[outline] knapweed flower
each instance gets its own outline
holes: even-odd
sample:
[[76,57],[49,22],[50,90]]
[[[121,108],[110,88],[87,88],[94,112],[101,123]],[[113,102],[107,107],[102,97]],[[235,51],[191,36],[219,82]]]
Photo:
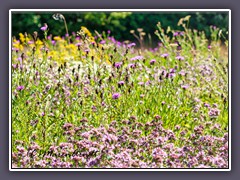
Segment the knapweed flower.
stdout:
[[120,94],[118,93],[114,93],[112,96],[113,99],[118,99],[120,96]]
[[182,85],[181,87],[185,90],[190,87],[188,86],[190,85]]
[[136,56],[130,59],[130,60],[134,61],[137,60],[141,60],[145,57],[141,56]]
[[119,80],[118,85],[124,85],[124,81],[120,81]]
[[184,34],[184,32],[176,32],[172,35],[175,36],[183,36]]
[[122,64],[122,62],[117,62],[113,65],[117,68],[120,68]]
[[176,71],[173,67],[171,70],[170,68],[170,73],[175,73]]
[[170,55],[167,53],[165,53],[161,55],[161,57],[166,58]]
[[184,70],[182,70],[177,74],[183,75],[181,76],[185,76],[185,74],[186,74]]
[[49,26],[45,23],[43,27],[39,28],[43,31],[46,31],[48,27]]
[[18,86],[17,89],[18,91],[22,91],[24,88],[24,86]]
[[180,56],[176,56],[176,59],[179,60],[184,60],[184,57],[179,55]]
[[216,108],[212,108],[211,110],[210,108],[209,114],[208,112],[209,116],[213,117],[211,116],[219,116],[220,114],[220,110]]
[[136,45],[135,43],[131,43],[126,46],[129,48],[130,48]]
[[152,59],[150,62],[151,66],[152,65],[157,61],[154,59]]
[[65,123],[63,126],[64,131],[65,130],[68,130],[74,126],[70,123]]
[[101,44],[105,44],[107,42],[105,40],[101,40],[100,43]]
[[12,64],[13,69],[15,69],[19,66],[17,64]]
[[128,67],[131,68],[135,68],[135,64],[129,64]]

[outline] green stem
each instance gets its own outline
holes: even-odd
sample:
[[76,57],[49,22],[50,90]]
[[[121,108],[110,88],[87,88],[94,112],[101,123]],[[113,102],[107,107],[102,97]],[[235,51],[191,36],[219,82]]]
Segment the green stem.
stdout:
[[[67,26],[65,18],[63,18],[66,31],[66,34],[69,35]],[[69,37],[67,35],[67,41],[69,45]]]

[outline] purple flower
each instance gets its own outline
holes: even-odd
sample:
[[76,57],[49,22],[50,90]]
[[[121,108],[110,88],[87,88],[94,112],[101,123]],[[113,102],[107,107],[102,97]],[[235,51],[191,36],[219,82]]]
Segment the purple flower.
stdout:
[[179,60],[184,60],[184,57],[179,55],[180,56],[176,56],[176,59]]
[[79,42],[79,43],[74,44],[77,46],[81,46],[83,44]]
[[52,46],[53,45],[57,42],[53,40],[50,42],[52,42]]
[[135,64],[129,64],[128,67],[133,68],[135,67]]
[[43,31],[46,31],[48,27],[46,23],[45,23],[43,27],[39,28]]
[[161,119],[161,116],[159,115],[155,115],[155,119],[157,120]]
[[120,85],[124,85],[124,81],[119,81],[118,84]]
[[33,44],[35,42],[33,41],[28,41],[28,44]]
[[211,49],[213,47],[210,45],[208,45],[208,49]]
[[52,35],[50,35],[46,38],[49,40],[53,39],[52,38]]
[[210,108],[211,106],[207,103],[202,104],[204,105],[204,107]]
[[63,126],[64,131],[65,130],[68,130],[74,126],[70,123],[65,123]]
[[105,44],[107,42],[105,40],[101,40],[100,43],[101,44]]
[[83,44],[79,42],[80,43],[76,43],[75,46],[81,46]]
[[12,66],[15,70],[18,66],[17,64],[12,64]]
[[175,36],[183,36],[184,34],[184,32],[176,32],[172,35]]
[[179,35],[183,36],[184,34],[183,30],[182,32],[179,33]]
[[112,32],[109,30],[106,32],[109,34]]
[[173,67],[171,70],[170,68],[170,73],[175,73],[176,71]]
[[117,68],[120,68],[122,64],[122,62],[117,62],[113,65]]
[[130,48],[136,45],[135,43],[131,43],[126,46],[129,48]]
[[137,60],[141,60],[145,57],[141,56],[136,56],[130,59],[133,61]]
[[144,85],[144,82],[139,82],[138,84],[140,85]]
[[18,91],[22,91],[24,88],[24,86],[18,86],[17,89]]
[[157,61],[154,59],[152,59],[150,62],[151,66],[152,65]]
[[173,35],[174,36],[178,36],[178,32],[174,32]]
[[113,99],[118,99],[120,96],[120,94],[118,93],[114,93],[112,96]]
[[166,58],[170,55],[167,53],[165,53],[161,55],[161,57]]
[[181,70],[179,73],[180,75],[185,76],[185,74],[186,74],[184,70]]
[[17,48],[12,48],[12,51],[19,51],[19,49]]
[[209,116],[213,117],[211,116],[219,116],[220,114],[220,110],[216,108],[212,108],[211,110],[210,108],[209,114],[208,112]]
[[188,86],[190,85],[182,85],[181,87],[185,90],[190,87]]

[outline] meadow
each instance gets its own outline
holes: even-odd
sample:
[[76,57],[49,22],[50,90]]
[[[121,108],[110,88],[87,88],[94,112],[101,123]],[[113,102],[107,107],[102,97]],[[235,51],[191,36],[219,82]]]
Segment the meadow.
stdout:
[[137,43],[126,41],[117,41],[111,31],[103,32],[90,32],[87,27],[82,26],[78,32],[69,32],[66,26],[66,36],[54,36],[48,33],[48,25],[44,23],[39,32],[45,36],[41,40],[37,31],[33,33],[29,32],[19,34],[19,38],[12,37],[12,55],[11,60],[12,94],[11,98],[12,108],[11,124],[12,128],[12,168],[228,168],[229,151],[228,144],[228,102],[228,40],[216,26],[210,26],[211,38],[207,39],[203,31],[188,29],[189,15],[179,20],[178,25],[184,30],[162,29],[160,21],[156,26],[155,34],[159,39],[159,44],[154,48],[145,47],[143,39],[147,37],[143,29],[139,28],[129,32],[138,39]]

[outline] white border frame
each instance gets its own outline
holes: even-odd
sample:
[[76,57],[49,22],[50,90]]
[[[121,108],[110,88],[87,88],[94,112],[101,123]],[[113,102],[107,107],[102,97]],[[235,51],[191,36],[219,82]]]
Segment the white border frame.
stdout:
[[[9,12],[9,61],[10,59],[9,66],[9,171],[231,171],[231,10],[229,9],[10,9]],[[229,104],[229,121],[228,119],[229,125],[229,168],[227,169],[186,169],[150,169],[152,168],[146,169],[140,169],[142,168],[136,169],[93,169],[70,169],[72,168],[66,169],[18,169],[12,168],[11,157],[11,132],[12,126],[11,128],[12,121],[11,117],[12,113],[11,108],[11,93],[12,95],[11,86],[11,65],[12,67],[11,61],[12,63],[11,54],[11,48],[12,22],[11,20],[12,16],[12,12],[33,12],[31,11],[40,12],[69,12],[73,11],[78,12],[82,11],[83,12],[111,12],[115,11],[120,12],[149,12],[153,11],[160,12],[196,12],[196,11],[203,12],[228,12],[229,14],[229,29],[228,33],[229,39],[229,45],[228,52],[229,58],[228,62],[229,66],[228,75],[229,79],[228,80],[229,86],[228,90]]]

